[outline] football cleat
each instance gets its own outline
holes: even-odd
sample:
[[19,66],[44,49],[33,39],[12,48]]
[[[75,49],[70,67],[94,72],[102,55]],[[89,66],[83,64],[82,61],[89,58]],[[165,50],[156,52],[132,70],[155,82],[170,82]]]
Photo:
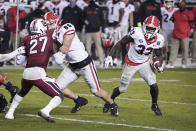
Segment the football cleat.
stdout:
[[78,96],[78,99],[73,101],[76,103],[74,107],[72,108],[71,113],[75,113],[80,110],[81,106],[83,106],[87,104],[88,102],[88,100],[82,97]]
[[118,105],[116,103],[112,103],[110,106],[111,112],[111,116],[117,117],[118,115]]
[[10,103],[12,103],[14,96],[21,90],[16,86],[12,86],[10,92],[11,98],[10,99]]
[[43,118],[48,122],[53,123],[55,123],[55,120],[51,117],[48,115],[47,115],[40,110],[38,113],[39,116]]
[[154,111],[155,115],[160,116],[162,115],[162,113],[158,106],[158,104],[152,104],[151,109]]
[[103,113],[107,113],[108,112],[110,108],[110,104],[109,103],[105,103],[103,109]]

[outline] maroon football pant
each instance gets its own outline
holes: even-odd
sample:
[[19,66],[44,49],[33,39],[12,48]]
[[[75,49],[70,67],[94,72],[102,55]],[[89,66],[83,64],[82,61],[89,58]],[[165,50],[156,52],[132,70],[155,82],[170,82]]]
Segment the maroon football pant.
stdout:
[[52,97],[59,95],[63,95],[62,91],[61,90],[56,83],[48,81],[43,81],[42,79],[34,80],[30,80],[22,79],[22,88],[20,92],[19,93],[20,96],[24,97],[30,90],[33,86],[36,86],[37,87],[46,94]]

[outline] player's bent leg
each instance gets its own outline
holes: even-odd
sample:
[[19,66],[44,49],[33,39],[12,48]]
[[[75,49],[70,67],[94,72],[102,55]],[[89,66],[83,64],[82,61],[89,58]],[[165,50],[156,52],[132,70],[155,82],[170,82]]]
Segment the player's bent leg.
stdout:
[[8,111],[6,114],[5,119],[14,119],[14,114],[15,110],[23,99],[24,97],[29,91],[32,87],[32,84],[29,83],[28,80],[22,79],[22,88],[19,93],[16,94],[13,99],[13,102],[12,102]]
[[21,95],[16,94],[13,99],[13,102],[12,102],[10,107],[8,111],[5,116],[5,119],[14,119],[15,117],[14,116],[14,112],[17,107],[23,99],[23,97],[19,96]]
[[[120,95],[119,87],[118,86],[113,89],[113,93],[112,93],[111,97],[113,100],[118,96]],[[103,107],[103,112],[106,113],[108,112],[110,108],[110,104],[106,102]]]
[[107,103],[108,103],[108,105],[111,110],[111,116],[118,116],[119,115],[118,111],[118,107],[116,103],[110,98],[107,92],[102,89],[98,91],[99,92],[94,93],[94,95],[101,98]]
[[55,96],[50,100],[49,104],[38,112],[38,115],[44,119],[49,122],[54,123],[55,121],[50,115],[49,113],[55,108],[60,105],[64,98],[65,97],[61,94],[57,95],[59,96]]
[[80,108],[88,103],[88,100],[82,97],[78,96],[77,97],[74,101],[75,102],[75,106],[72,108],[71,113],[75,113],[80,110]]

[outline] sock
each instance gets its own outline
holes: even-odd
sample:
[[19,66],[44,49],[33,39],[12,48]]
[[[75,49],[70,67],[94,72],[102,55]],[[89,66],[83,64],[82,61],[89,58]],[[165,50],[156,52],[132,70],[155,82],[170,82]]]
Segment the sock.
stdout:
[[77,95],[75,99],[74,98],[74,102],[78,102],[77,101],[80,96]]
[[62,100],[60,97],[61,96],[56,96],[52,98],[48,104],[49,105],[47,105],[42,109],[40,110],[43,112],[47,115],[49,116],[49,114],[51,111],[52,110],[57,107],[57,106],[61,104]]
[[119,87],[115,87],[113,90],[113,92],[111,96],[111,97],[113,100],[118,96],[120,95]]
[[150,86],[150,93],[152,97],[152,104],[157,104],[158,94],[158,88],[157,84],[154,84]]
[[8,114],[12,114],[13,115],[15,110],[23,99],[23,97],[22,97],[17,94],[14,96],[14,97],[13,101],[10,107],[8,112],[6,113]]

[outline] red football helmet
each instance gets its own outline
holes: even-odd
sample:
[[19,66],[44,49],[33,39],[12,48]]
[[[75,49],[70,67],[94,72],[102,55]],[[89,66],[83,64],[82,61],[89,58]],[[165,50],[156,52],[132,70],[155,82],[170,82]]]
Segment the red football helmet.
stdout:
[[44,21],[45,19],[48,24],[50,29],[51,29],[54,28],[52,29],[59,27],[60,25],[60,21],[59,16],[52,12],[47,12],[44,16]]
[[105,28],[104,32],[105,30],[105,32],[102,39],[102,43],[104,47],[109,47],[113,45],[113,41],[112,32],[107,28]]
[[157,17],[155,16],[150,16],[148,17],[147,17],[143,23],[143,30],[144,34],[148,40],[156,36],[160,28],[160,23]]

